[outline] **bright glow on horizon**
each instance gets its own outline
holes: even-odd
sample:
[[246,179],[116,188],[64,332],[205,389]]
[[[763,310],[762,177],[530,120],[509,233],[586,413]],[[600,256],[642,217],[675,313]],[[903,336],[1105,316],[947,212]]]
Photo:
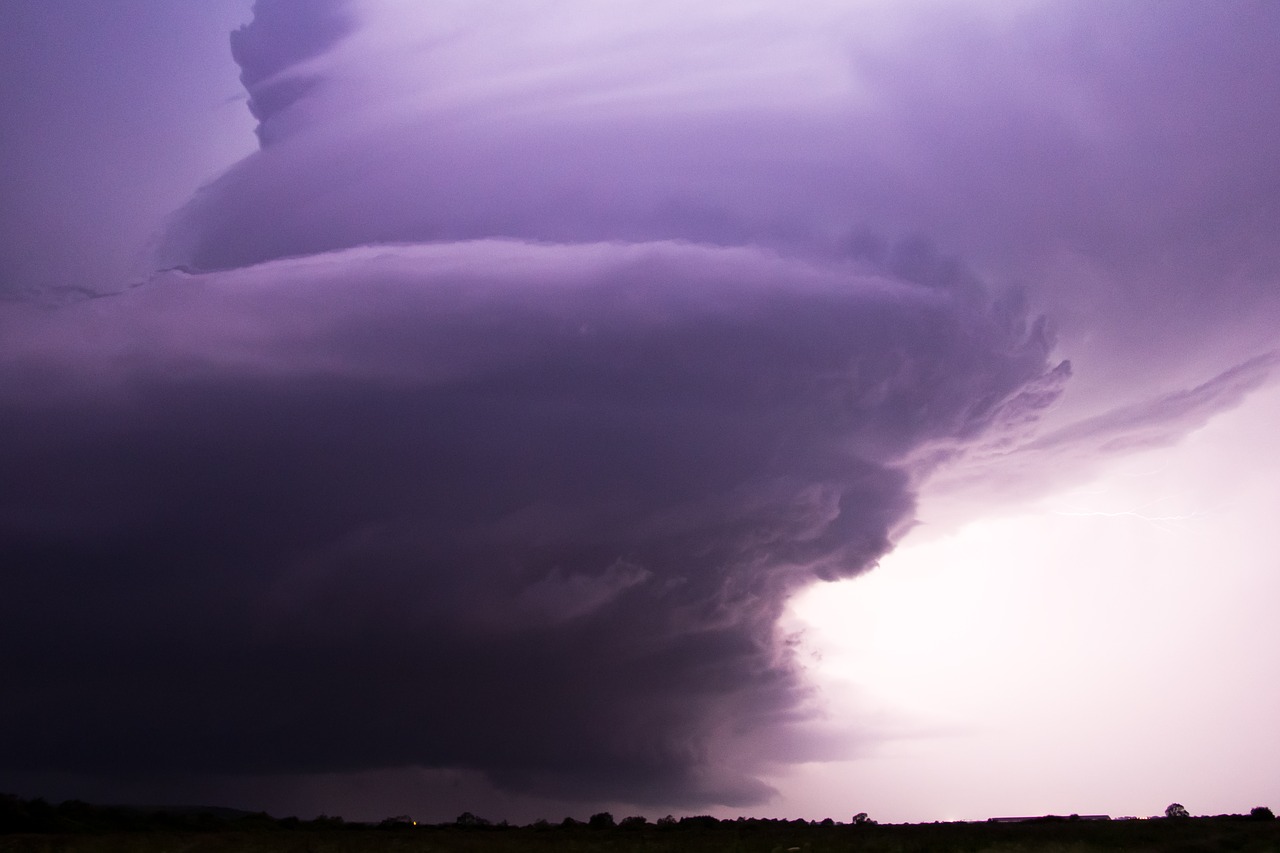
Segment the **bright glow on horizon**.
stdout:
[[1256,768],[1280,763],[1280,690],[1270,677],[1280,636],[1272,605],[1280,593],[1277,555],[1266,545],[1279,505],[1280,460],[1254,457],[1265,424],[1280,423],[1280,390],[1273,385],[1178,444],[1116,460],[1095,481],[937,537],[923,526],[867,576],[814,587],[793,601],[791,616],[804,629],[812,676],[827,698],[832,719],[885,720],[879,739],[852,760],[810,765],[785,777],[783,812],[842,814],[861,810],[886,821],[980,819],[999,814],[1082,813],[1157,815],[1171,799],[1187,804],[1193,814],[1237,813],[1280,798],[1280,784]]

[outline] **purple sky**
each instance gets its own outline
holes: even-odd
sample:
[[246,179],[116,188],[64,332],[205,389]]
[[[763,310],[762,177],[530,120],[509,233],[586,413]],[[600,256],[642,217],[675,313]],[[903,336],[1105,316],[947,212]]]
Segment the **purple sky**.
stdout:
[[1038,812],[1158,813],[1173,799],[1202,814],[1280,803],[1271,603],[1280,592],[1274,543],[1280,255],[1279,7],[1265,2],[731,3],[393,0],[17,1],[1,10],[0,165],[0,533],[4,703],[0,790],[105,801],[206,802],[287,813],[447,820],[464,810],[519,821],[597,811],[927,820]]

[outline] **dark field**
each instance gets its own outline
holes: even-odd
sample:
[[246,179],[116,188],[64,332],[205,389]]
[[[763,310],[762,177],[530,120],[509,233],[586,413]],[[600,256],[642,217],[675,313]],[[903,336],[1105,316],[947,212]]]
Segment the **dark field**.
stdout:
[[1198,851],[1280,851],[1280,821],[1229,817],[1128,821],[1050,821],[1013,824],[967,823],[899,825],[824,825],[779,821],[726,821],[667,826],[592,828],[582,825],[570,827],[470,828],[449,825],[386,829],[367,827],[321,828],[305,823],[244,828],[231,821],[199,830],[144,829],[0,834],[0,852],[73,851],[92,853],[218,853],[225,851],[251,851],[255,853],[368,853],[395,851],[503,853],[507,851],[580,851],[584,853],[675,853],[679,851],[733,851],[739,853],[834,853],[865,851],[872,853],[924,853],[928,851],[1015,853],[1022,851],[1061,851],[1067,853],[1098,851],[1151,851],[1155,853],[1194,853]]

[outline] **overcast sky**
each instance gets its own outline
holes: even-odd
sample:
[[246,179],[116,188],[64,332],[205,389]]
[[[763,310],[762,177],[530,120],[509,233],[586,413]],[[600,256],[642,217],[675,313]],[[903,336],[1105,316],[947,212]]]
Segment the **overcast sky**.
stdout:
[[1174,799],[1203,814],[1280,804],[1276,622],[1277,334],[1280,324],[1279,7],[1267,2],[739,2],[399,0],[15,1],[0,9],[0,196],[0,554],[3,703],[0,790],[114,802],[203,802],[289,814],[450,819],[465,810],[500,819],[674,812],[926,821],[1020,813],[1158,814]]

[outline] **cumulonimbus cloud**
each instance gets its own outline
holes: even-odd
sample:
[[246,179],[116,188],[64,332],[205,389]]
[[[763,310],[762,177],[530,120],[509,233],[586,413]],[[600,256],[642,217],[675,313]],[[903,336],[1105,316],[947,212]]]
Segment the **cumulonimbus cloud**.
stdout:
[[[169,270],[122,294],[59,308],[1,305],[0,411],[8,428],[0,453],[0,548],[12,565],[0,611],[12,700],[0,707],[0,723],[25,735],[0,744],[0,765],[29,772],[300,774],[420,767],[478,770],[504,789],[568,798],[696,805],[757,803],[770,792],[758,776],[769,761],[805,759],[806,688],[775,625],[789,595],[806,584],[865,571],[912,521],[916,489],[937,465],[968,453],[1032,447],[1036,426],[1071,376],[1046,327],[1018,299],[988,295],[977,278],[918,240],[887,249],[859,224],[878,209],[891,229],[910,223],[962,236],[978,205],[987,228],[1053,253],[1034,228],[1074,220],[1066,207],[1028,217],[1027,202],[993,204],[1010,164],[954,170],[955,138],[932,154],[886,145],[933,103],[934,88],[893,89],[893,62],[852,61],[865,6],[813,3],[801,25],[771,4],[751,4],[742,16],[648,4],[498,4],[257,1],[254,21],[232,38],[259,125],[260,150],[206,187],[174,220],[161,254]],[[996,151],[1058,151],[1014,139]],[[939,195],[902,176],[957,188]],[[1081,426],[1091,436],[1134,419]]]
[[[918,449],[984,433],[1050,368],[1045,336],[959,294],[758,251],[673,243],[554,245],[483,241],[338,253],[208,275],[164,274],[143,288],[53,311],[26,306],[9,317],[2,540],[13,560],[3,626],[18,663],[3,721],[28,737],[8,741],[2,757],[8,767],[292,773],[411,765],[480,768],[504,786],[565,796],[746,804],[767,793],[751,776],[756,734],[795,721],[805,690],[773,627],[789,593],[815,579],[847,576],[866,569],[910,520]],[[84,719],[75,696],[90,694],[97,711]],[[17,376],[44,376],[24,389]]]

